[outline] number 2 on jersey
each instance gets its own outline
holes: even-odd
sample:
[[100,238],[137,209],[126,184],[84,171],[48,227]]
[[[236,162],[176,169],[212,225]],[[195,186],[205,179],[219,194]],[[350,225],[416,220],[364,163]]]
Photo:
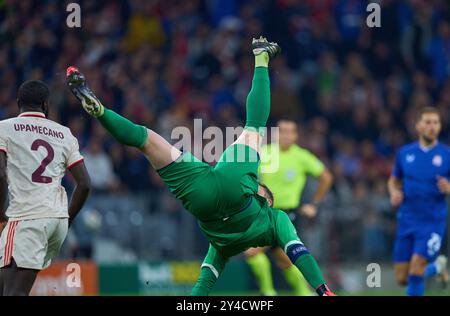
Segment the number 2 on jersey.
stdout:
[[33,142],[31,146],[31,150],[36,151],[37,151],[39,147],[43,147],[45,148],[47,152],[47,156],[42,160],[40,165],[32,174],[32,181],[38,183],[43,183],[47,184],[52,182],[52,178],[47,176],[43,176],[42,173],[43,174],[46,168],[52,161],[54,157],[54,151],[52,147],[49,143],[44,140],[40,139],[38,139]]

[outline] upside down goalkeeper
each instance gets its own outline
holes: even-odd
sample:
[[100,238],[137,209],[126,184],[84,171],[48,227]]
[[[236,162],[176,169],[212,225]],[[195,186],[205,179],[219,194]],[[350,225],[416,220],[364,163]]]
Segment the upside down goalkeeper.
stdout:
[[281,50],[277,43],[269,43],[265,38],[254,39],[252,45],[255,58],[255,68],[252,88],[247,98],[246,109],[246,123],[244,131],[233,144],[226,149],[215,167],[202,162],[188,152],[183,153],[171,145],[154,131],[133,123],[103,106],[86,84],[84,76],[74,67],[68,67],[67,75],[69,87],[88,113],[98,119],[103,126],[116,140],[122,144],[139,148],[146,156],[171,191],[182,203],[185,208],[198,219],[199,226],[210,243],[210,247],[202,265],[199,279],[192,291],[192,295],[208,295],[222,272],[229,258],[238,254],[251,247],[270,246],[280,246],[302,273],[310,285],[322,296],[334,295],[329,289],[315,260],[299,238],[293,225],[285,212],[269,207],[267,200],[267,190],[258,183],[259,154],[262,141],[262,130],[266,125],[270,110],[270,83],[268,71],[269,60],[277,55]]

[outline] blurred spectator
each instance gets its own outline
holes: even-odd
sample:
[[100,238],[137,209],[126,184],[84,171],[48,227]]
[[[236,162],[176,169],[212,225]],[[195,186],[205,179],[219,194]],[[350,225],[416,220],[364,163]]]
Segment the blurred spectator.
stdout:
[[434,78],[439,85],[441,85],[449,78],[450,74],[450,23],[447,21],[441,21],[438,26],[438,32],[432,40],[429,46],[429,58],[431,62],[431,72]]
[[118,186],[118,182],[116,176],[113,171],[112,162],[110,156],[102,150],[102,145],[99,139],[95,138],[90,140],[88,147],[86,149],[82,154],[85,159],[85,164],[88,171],[91,175],[91,181],[92,187],[97,193],[106,192],[110,190],[116,189]]

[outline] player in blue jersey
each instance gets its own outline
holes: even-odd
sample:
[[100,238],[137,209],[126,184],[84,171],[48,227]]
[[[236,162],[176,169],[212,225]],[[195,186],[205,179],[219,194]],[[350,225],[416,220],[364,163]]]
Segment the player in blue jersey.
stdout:
[[403,146],[398,152],[392,174],[388,182],[391,204],[398,209],[397,218],[397,232],[394,250],[395,273],[398,284],[407,286],[406,294],[412,296],[419,296],[424,294],[425,278],[437,275],[444,281],[448,281],[447,260],[445,256],[438,256],[446,229],[447,217],[447,210],[446,195],[450,193],[450,152],[449,147],[439,143],[438,139],[441,128],[441,123],[438,111],[432,107],[425,107],[419,113],[416,123],[416,128],[419,138],[417,142]]

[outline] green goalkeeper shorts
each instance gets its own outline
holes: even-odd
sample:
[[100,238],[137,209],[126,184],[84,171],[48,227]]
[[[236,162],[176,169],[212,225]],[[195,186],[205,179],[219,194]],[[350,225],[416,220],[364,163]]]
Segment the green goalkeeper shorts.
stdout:
[[201,161],[190,153],[183,153],[176,161],[157,171],[170,190],[182,203],[184,207],[203,223],[222,219],[230,216],[240,211],[248,205],[250,196],[256,194],[258,190],[258,173],[259,157],[256,151],[245,145],[236,144],[227,148],[214,168]]
[[[182,203],[185,208],[197,218],[201,229],[212,245],[225,256],[229,257],[241,252],[250,247],[276,245],[280,243],[277,234],[277,227],[286,226],[286,233],[282,233],[289,241],[296,238],[295,230],[284,212],[272,209],[267,204],[266,199],[258,195],[258,174],[259,156],[255,150],[245,145],[236,144],[227,148],[214,168],[199,160],[190,153],[184,153],[173,163],[157,171],[170,190]],[[277,224],[280,219],[287,219],[289,226]]]

